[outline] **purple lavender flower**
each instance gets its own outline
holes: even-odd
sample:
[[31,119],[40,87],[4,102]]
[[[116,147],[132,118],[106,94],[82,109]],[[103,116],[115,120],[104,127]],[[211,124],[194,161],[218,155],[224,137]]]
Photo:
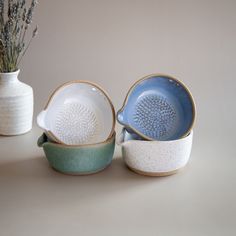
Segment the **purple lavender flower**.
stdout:
[[38,30],[37,25],[32,32],[31,38],[26,43],[26,34],[32,22],[34,10],[37,3],[37,0],[32,0],[28,7],[25,0],[0,0],[0,72],[9,72],[17,70],[20,62],[22,58],[25,54],[30,45],[32,40],[37,34]]

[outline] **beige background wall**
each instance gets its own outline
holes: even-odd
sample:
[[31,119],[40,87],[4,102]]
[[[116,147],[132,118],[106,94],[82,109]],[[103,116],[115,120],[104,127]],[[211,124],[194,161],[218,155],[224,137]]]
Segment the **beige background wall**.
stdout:
[[77,79],[90,80],[99,84],[109,93],[114,103],[116,110],[120,108],[127,91],[134,81],[148,74],[156,72],[173,75],[183,81],[190,88],[196,101],[198,111],[197,132],[210,133],[221,136],[226,135],[233,127],[223,125],[235,122],[234,102],[235,98],[236,40],[236,1],[232,0],[129,0],[122,1],[108,0],[40,0],[34,22],[39,25],[39,34],[33,43],[21,66],[22,70],[21,79],[33,86],[35,94],[35,115],[41,110],[50,94],[57,86],[66,81]]
[[0,137],[0,236],[76,236],[80,235],[85,236],[145,236],[212,236],[236,236],[236,175],[235,126],[236,114],[235,104],[236,74],[236,0],[230,0],[110,0],[39,0],[39,4],[34,22],[39,25],[39,33],[22,64],[20,78],[34,87],[35,97],[35,116],[43,108],[51,92],[59,85],[69,80],[80,79],[94,81],[108,91],[114,103],[116,110],[120,108],[128,88],[138,79],[145,75],[156,72],[169,74],[182,80],[191,90],[197,105],[197,120],[194,133],[194,143],[190,163],[183,171],[173,176],[162,178],[150,178],[138,175],[128,170],[122,161],[120,149],[117,145],[115,156],[111,166],[104,171],[95,175],[79,177],[63,175],[51,169],[41,149],[37,147],[36,142],[42,131],[35,126],[31,132],[25,135],[13,137]]

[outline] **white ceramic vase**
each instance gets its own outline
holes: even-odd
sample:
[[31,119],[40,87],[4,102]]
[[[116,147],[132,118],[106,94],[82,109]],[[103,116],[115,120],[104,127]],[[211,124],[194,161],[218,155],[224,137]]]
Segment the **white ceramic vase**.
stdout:
[[18,79],[19,69],[15,72],[5,73],[0,73],[0,135],[18,135],[23,134],[31,130],[32,126],[33,110],[33,92],[32,88],[28,85],[19,81]]

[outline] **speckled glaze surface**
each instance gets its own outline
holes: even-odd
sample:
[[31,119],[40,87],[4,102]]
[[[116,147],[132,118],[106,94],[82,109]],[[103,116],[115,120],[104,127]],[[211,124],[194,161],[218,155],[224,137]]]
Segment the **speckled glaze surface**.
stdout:
[[118,122],[125,126],[130,132],[136,133],[147,140],[159,140],[163,141],[170,140],[174,140],[186,136],[192,128],[195,118],[195,105],[192,97],[188,89],[183,83],[172,77],[167,75],[162,75],[154,74],[145,77],[135,83],[129,91],[122,107],[117,114],[117,118]]
[[66,145],[50,142],[44,132],[44,134],[38,139],[38,146],[43,148],[44,152],[49,163],[52,168],[56,170],[65,174],[76,175],[84,175],[93,174],[98,172],[106,168],[112,161],[115,145],[115,133],[113,133],[113,136],[105,142],[98,144],[93,145],[75,146],[71,147]]
[[162,176],[174,174],[178,170],[182,168],[188,163],[192,147],[193,131],[187,136],[183,138],[177,140],[167,141],[150,141],[134,140],[124,141],[124,135],[123,130],[118,142],[122,147],[122,155],[124,160],[128,167],[138,173],[151,176]]
[[32,126],[33,110],[33,92],[32,88],[28,85],[18,80],[19,69],[18,71],[9,73],[0,73],[0,135],[18,135],[23,134],[31,130]]

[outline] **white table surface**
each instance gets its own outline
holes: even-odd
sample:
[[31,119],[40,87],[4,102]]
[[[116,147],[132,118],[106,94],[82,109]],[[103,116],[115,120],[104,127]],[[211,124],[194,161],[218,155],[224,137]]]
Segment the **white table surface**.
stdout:
[[115,157],[111,166],[102,172],[89,176],[67,176],[54,171],[49,166],[42,149],[38,148],[36,144],[37,138],[42,132],[35,126],[31,132],[23,136],[7,137],[0,137],[0,236],[7,236],[35,236],[42,235],[46,236],[61,235],[114,235],[170,235],[228,235],[236,236],[236,157],[232,147],[225,145],[224,148],[220,147],[220,141],[216,139],[207,144],[207,137],[203,140],[195,138],[190,163],[183,171],[175,175],[167,177],[148,177],[140,176],[128,170],[123,163],[120,153],[120,148],[116,147]]

